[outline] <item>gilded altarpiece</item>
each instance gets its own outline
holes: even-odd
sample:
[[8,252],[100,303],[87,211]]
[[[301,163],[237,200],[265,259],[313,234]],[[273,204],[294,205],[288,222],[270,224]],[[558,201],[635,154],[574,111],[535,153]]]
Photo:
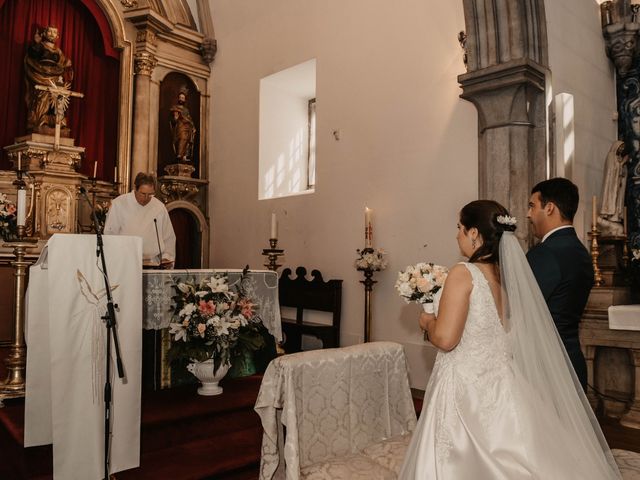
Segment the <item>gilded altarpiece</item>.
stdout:
[[[0,190],[15,202],[17,193],[14,183],[18,166],[23,170],[27,186],[27,211],[26,234],[39,240],[26,256],[33,262],[48,238],[54,233],[77,233],[94,231],[91,209],[95,208],[102,222],[112,198],[131,189],[133,179],[138,172],[154,172],[159,178],[158,194],[178,223],[185,225],[176,229],[179,241],[197,249],[195,256],[191,248],[186,248],[182,267],[209,267],[209,224],[207,210],[207,149],[209,103],[208,84],[216,48],[208,2],[180,0],[85,0],[81,2],[52,0],[50,7],[35,14],[28,8],[38,0],[0,0],[0,25],[6,24],[0,36],[5,36],[5,44],[18,51],[15,65],[4,69],[7,80],[0,106],[7,108],[15,122],[0,128],[3,150],[0,157]],[[25,74],[22,60],[29,45],[51,25],[59,32],[54,44],[70,59],[75,74],[70,83],[59,86],[69,92],[67,110],[68,124],[63,123],[57,134],[54,125],[45,132],[28,127],[23,79]],[[161,145],[162,129],[171,128],[170,120],[160,108],[163,78],[180,78],[174,89],[187,85],[188,107],[196,130],[189,154],[193,171],[188,175],[173,175],[164,169],[175,155],[172,145]],[[14,307],[10,289],[5,289],[7,295],[0,294],[0,347],[10,344],[10,325]],[[0,279],[12,278],[12,249],[0,243]],[[64,17],[55,12],[72,12],[76,21],[63,25],[81,25],[82,32],[61,29]],[[93,81],[86,81],[94,60],[103,64],[104,73]],[[73,42],[80,32],[87,36],[86,45],[93,45],[95,51],[87,57],[86,49]],[[175,96],[168,107],[181,104]],[[5,375],[0,360],[0,378]],[[57,115],[51,110],[51,123]],[[86,190],[86,197],[81,194],[81,186]]]

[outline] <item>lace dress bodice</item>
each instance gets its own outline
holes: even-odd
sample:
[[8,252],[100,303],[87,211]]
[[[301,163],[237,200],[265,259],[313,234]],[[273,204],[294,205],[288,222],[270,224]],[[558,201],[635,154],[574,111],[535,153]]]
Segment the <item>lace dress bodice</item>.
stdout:
[[[491,370],[502,373],[506,365],[505,358],[510,356],[506,333],[501,322],[489,284],[480,269],[472,263],[463,263],[468,269],[472,277],[473,287],[470,296],[469,310],[463,333],[459,344],[452,350],[448,352],[440,351],[437,356],[436,363],[441,368],[455,368],[458,374],[463,376],[465,380],[473,382]],[[440,295],[434,300],[434,307],[437,315],[439,305]]]

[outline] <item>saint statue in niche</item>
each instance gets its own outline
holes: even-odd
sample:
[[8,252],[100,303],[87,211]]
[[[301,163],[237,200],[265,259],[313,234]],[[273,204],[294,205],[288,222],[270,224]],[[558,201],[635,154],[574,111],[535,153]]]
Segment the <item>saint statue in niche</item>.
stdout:
[[177,103],[170,108],[170,125],[173,138],[173,148],[176,160],[180,163],[190,163],[192,159],[196,130],[194,123],[186,103],[188,91],[186,87],[182,87],[178,94]]
[[57,124],[61,135],[66,137],[70,134],[63,112],[68,104],[67,100],[65,105],[57,105],[56,99],[61,95],[52,96],[52,90],[59,90],[69,93],[61,96],[67,98],[70,93],[69,88],[74,75],[71,62],[55,43],[59,36],[57,26],[48,26],[41,30],[35,32],[34,39],[28,46],[24,61],[26,89],[25,99],[27,104],[27,131],[48,134],[52,134]]
[[600,213],[598,217],[598,224],[603,234],[607,236],[621,236],[624,230],[623,226],[624,216],[624,202],[627,178],[627,165],[629,158],[624,142],[620,141],[615,141],[611,147],[605,161],[602,191],[602,203]]

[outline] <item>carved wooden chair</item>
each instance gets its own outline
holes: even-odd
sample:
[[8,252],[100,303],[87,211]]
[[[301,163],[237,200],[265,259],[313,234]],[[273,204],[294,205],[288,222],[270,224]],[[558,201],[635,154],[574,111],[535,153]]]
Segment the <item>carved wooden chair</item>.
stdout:
[[[285,339],[283,346],[287,353],[298,352],[302,350],[302,336],[307,335],[317,338],[322,342],[322,348],[332,348],[339,347],[340,331],[342,280],[334,280],[324,281],[320,272],[314,269],[311,273],[312,279],[307,281],[306,276],[307,270],[303,267],[297,267],[296,272],[296,278],[290,278],[291,268],[284,269],[279,280],[279,296],[280,306],[295,308],[296,312],[296,319],[282,317],[282,328]],[[305,320],[305,310],[324,312],[329,312],[333,315],[331,324],[322,324]]]

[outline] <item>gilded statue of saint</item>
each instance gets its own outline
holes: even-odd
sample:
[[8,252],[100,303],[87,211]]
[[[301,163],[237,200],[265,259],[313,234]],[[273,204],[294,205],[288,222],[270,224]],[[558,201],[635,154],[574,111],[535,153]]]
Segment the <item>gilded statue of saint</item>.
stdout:
[[180,163],[188,163],[192,161],[192,157],[196,131],[194,123],[186,103],[187,90],[183,88],[178,95],[177,103],[170,108],[170,125],[173,138],[173,147],[176,160]]
[[[49,134],[53,132],[50,129],[55,129],[56,121],[56,107],[55,102],[52,103],[50,94],[45,90],[37,89],[36,86],[45,87],[57,87],[68,88],[73,78],[73,71],[70,59],[66,57],[62,51],[55,43],[59,37],[57,26],[47,26],[41,31],[37,31],[32,42],[28,46],[26,55],[24,59],[26,90],[25,98],[28,110],[27,123],[27,131]],[[60,122],[63,131],[62,135],[67,136],[66,120],[64,117]]]

